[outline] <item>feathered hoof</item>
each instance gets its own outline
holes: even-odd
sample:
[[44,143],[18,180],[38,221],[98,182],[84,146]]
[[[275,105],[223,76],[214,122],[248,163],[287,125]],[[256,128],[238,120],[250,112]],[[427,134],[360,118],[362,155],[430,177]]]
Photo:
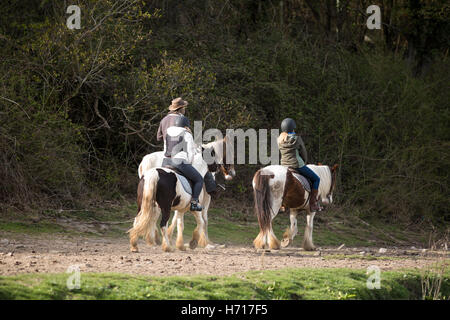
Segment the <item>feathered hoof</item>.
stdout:
[[289,247],[292,243],[293,242],[292,239],[288,238],[284,238],[281,242],[281,247],[284,248]]
[[160,245],[162,244],[162,241],[160,236],[158,232],[155,232],[154,243],[159,246]]
[[208,245],[208,241],[204,238],[200,238],[199,242],[198,240],[198,245],[200,248],[204,248]]
[[162,249],[164,252],[173,252],[174,250],[171,246],[163,244]]
[[266,247],[264,240],[263,242],[263,237],[260,235],[258,235],[256,239],[253,242],[255,249],[265,249]]
[[180,245],[178,245],[176,246],[178,250],[182,251],[186,251],[186,248],[184,244]]
[[281,247],[281,241],[280,241],[274,236],[273,235],[269,235],[269,249],[274,250],[279,250]]
[[189,243],[189,246],[191,250],[192,250],[196,249],[198,245],[198,241],[196,239],[192,239]]
[[316,249],[317,248],[313,245],[305,245],[304,243],[303,248],[305,251],[315,251]]

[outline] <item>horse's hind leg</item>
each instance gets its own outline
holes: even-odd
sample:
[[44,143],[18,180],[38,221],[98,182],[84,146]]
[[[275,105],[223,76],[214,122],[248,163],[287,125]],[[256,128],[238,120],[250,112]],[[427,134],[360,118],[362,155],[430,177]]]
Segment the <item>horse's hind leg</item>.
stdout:
[[172,219],[172,221],[168,229],[168,234],[171,239],[172,237],[174,228],[175,228],[178,217],[179,212],[176,210],[175,209],[174,215]]
[[[148,228],[145,235],[145,240],[148,245],[151,246],[155,244],[157,245],[161,244],[161,241],[159,236],[158,231],[156,227],[152,228]],[[157,221],[161,213],[160,209],[159,208],[155,208],[155,210],[158,210],[157,216],[154,219],[154,224]]]
[[282,203],[282,199],[277,199],[273,201],[272,206],[272,212],[271,216],[270,227],[267,238],[269,247],[271,249],[277,250],[281,248],[281,243],[277,238],[273,230],[273,223],[272,225],[273,220],[276,216],[280,208]]
[[270,229],[268,234],[268,238],[269,248],[275,250],[279,250],[281,246],[281,244],[280,240],[278,240],[274,232],[272,227],[272,223],[271,222]]
[[306,219],[307,219],[304,236],[303,245],[304,250],[311,251],[315,250],[316,247],[314,246],[312,237],[313,225],[313,221],[315,214],[315,212],[310,212],[309,208],[308,210],[307,208],[307,214]]
[[286,229],[285,233],[283,235],[283,239],[281,243],[282,248],[283,247],[287,247],[293,243],[293,240],[298,231],[297,224],[297,217],[298,211],[296,210],[290,209],[290,227]]
[[186,248],[184,244],[183,234],[184,226],[184,213],[179,213],[177,212],[178,217],[177,220],[177,233],[176,246],[179,250],[184,251],[186,250]]
[[254,241],[254,245],[256,249],[271,249],[276,250],[280,249],[281,245],[281,242],[277,238],[273,230],[272,223],[271,221],[269,229],[267,230],[261,230],[260,232]]

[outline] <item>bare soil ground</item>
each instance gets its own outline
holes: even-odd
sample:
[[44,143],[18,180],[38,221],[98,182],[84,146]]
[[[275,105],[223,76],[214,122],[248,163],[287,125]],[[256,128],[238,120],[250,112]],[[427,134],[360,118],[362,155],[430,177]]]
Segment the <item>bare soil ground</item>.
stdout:
[[28,273],[53,273],[66,272],[69,266],[78,265],[81,272],[107,272],[161,276],[174,275],[226,275],[253,270],[271,270],[285,268],[343,268],[364,269],[375,264],[382,270],[388,270],[410,268],[423,268],[443,258],[449,259],[448,251],[433,251],[417,248],[388,247],[381,249],[377,247],[323,247],[313,252],[308,252],[296,247],[285,248],[277,251],[257,251],[250,246],[231,246],[219,245],[214,248],[198,248],[194,250],[178,251],[167,253],[162,251],[160,246],[149,247],[143,240],[139,242],[140,253],[130,253],[128,237],[118,238],[102,238],[55,235],[38,235],[28,236],[11,233],[0,233],[0,275],[10,275]]

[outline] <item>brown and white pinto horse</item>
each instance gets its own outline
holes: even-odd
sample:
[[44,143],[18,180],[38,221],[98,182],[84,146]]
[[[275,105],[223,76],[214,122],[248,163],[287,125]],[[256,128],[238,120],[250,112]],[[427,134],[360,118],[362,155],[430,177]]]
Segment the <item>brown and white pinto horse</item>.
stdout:
[[[301,210],[306,210],[306,217],[307,221],[304,235],[303,246],[304,250],[315,250],[312,237],[313,223],[315,212],[310,212],[309,205],[309,193],[297,179],[293,175],[290,169],[279,165],[271,165],[258,170],[254,176],[252,181],[254,192],[255,210],[258,220],[260,228],[260,232],[254,242],[255,248],[260,249],[266,248],[275,249],[280,249],[280,246],[286,247],[292,242],[297,232],[297,215]],[[325,205],[332,204],[332,194],[334,190],[336,182],[336,174],[337,164],[332,167],[324,165],[307,165],[320,177],[320,183],[318,193],[319,200]],[[276,237],[272,228],[272,222],[279,210],[282,205],[290,211],[290,220],[291,224],[284,234],[284,238],[282,244]]]

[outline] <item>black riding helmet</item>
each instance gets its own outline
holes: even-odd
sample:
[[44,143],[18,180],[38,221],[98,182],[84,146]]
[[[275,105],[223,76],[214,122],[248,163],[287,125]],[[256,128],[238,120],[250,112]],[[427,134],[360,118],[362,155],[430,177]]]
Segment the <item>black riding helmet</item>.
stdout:
[[287,132],[287,133],[291,132],[296,128],[296,124],[294,120],[290,118],[286,118],[282,121],[281,126],[281,131],[283,132]]
[[183,115],[179,115],[175,121],[174,126],[179,127],[190,127],[190,122],[188,118]]

